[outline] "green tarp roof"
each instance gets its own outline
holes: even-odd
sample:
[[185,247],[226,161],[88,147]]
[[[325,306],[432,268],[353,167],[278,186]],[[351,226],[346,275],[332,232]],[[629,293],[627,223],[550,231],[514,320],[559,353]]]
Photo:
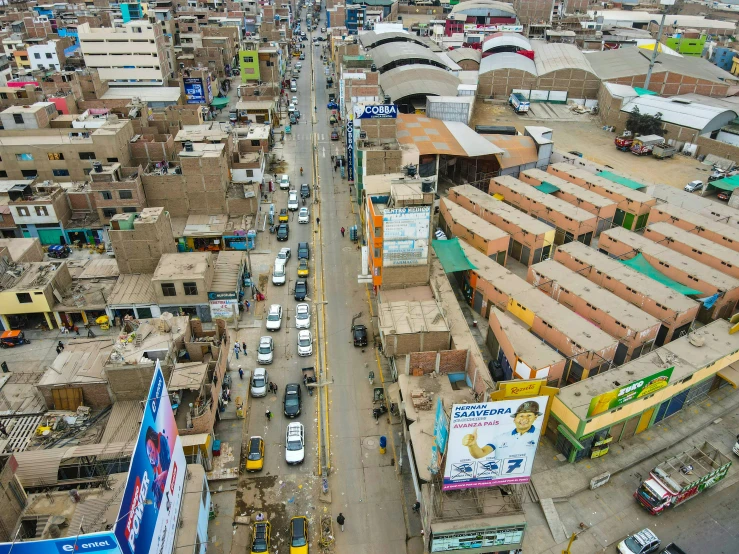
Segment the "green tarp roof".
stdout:
[[682,284],[670,278],[651,265],[640,252],[635,257],[627,260],[618,260],[622,263],[650,278],[655,280],[684,295],[697,295],[702,294],[701,291],[696,290]]
[[229,102],[228,98],[215,97],[211,103],[211,107],[212,106],[218,109],[222,108],[227,106]]
[[659,93],[650,90],[638,87],[633,87],[636,92],[639,96],[652,95],[656,95]]
[[551,194],[560,190],[559,188],[552,184],[544,181],[539,185],[534,187],[536,188],[540,191],[546,194]]
[[739,176],[731,176],[711,182],[710,185],[715,187],[726,191],[731,192],[736,188],[739,187]]
[[598,175],[614,182],[628,187],[634,190],[641,190],[646,188],[646,185],[637,182],[627,178],[620,176],[609,171],[601,171]]
[[453,238],[446,240],[432,240],[432,246],[442,265],[445,273],[449,273],[473,269],[477,269],[469,260],[462,249],[457,238]]

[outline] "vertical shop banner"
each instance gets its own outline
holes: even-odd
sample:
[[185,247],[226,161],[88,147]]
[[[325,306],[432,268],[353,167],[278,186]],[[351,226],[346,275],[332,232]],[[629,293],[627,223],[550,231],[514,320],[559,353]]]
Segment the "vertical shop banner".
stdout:
[[103,532],[56,539],[22,542],[12,542],[0,544],[0,554],[45,554],[85,553],[100,554],[121,554],[121,550],[115,535],[111,532]]
[[431,473],[436,474],[441,467],[443,457],[447,444],[449,432],[449,419],[446,414],[443,407],[443,402],[441,398],[437,397],[434,425],[434,442],[432,446],[431,461],[430,465]]
[[347,169],[347,180],[352,184],[354,180],[354,122],[350,118],[346,123],[346,147]]
[[115,529],[115,533],[124,554],[158,554],[172,552],[177,527],[186,470],[186,461],[160,364],[157,360],[138,438],[133,455],[123,498]]
[[541,427],[548,400],[548,396],[538,396],[524,399],[508,400],[474,404],[454,404],[452,410],[442,490],[449,490],[495,486],[529,482],[536,451],[541,433]]
[[606,412],[638,399],[652,394],[663,388],[668,386],[674,367],[661,370],[647,377],[601,394],[592,398],[589,407],[587,414],[587,418]]

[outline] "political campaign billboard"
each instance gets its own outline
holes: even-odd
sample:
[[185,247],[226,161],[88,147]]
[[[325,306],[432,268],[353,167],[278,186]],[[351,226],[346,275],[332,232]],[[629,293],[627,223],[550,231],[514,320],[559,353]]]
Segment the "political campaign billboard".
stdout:
[[115,527],[115,534],[120,544],[123,554],[156,554],[171,552],[176,532],[186,469],[186,462],[160,363],[157,361],[138,438],[133,455],[120,510]]
[[205,92],[202,79],[198,77],[187,77],[183,78],[185,94],[188,104],[201,104],[206,103]]
[[77,553],[106,554],[121,554],[121,550],[114,533],[108,532],[73,536],[57,539],[17,542],[0,543],[0,554],[26,554],[70,554]]
[[541,427],[548,400],[547,396],[529,397],[531,398],[471,404],[455,404],[452,408],[442,490],[449,490],[496,486],[529,482],[532,468],[541,432]]

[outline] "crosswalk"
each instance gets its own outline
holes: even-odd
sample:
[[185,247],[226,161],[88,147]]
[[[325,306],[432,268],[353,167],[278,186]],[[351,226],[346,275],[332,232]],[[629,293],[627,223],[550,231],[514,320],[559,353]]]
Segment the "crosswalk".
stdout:
[[[285,141],[292,141],[296,142],[305,141],[310,141],[314,138],[312,133],[305,134],[297,133],[285,134]],[[318,142],[331,142],[330,138],[327,134],[323,134],[317,133],[316,136]]]

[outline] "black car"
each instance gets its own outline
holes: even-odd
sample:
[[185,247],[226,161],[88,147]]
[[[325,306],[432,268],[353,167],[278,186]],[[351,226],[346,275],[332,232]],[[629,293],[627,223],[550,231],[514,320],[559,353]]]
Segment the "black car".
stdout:
[[283,223],[279,225],[276,233],[278,241],[287,241],[289,237],[289,227],[287,223]]
[[368,343],[367,332],[367,328],[363,325],[355,325],[353,328],[353,342],[354,346],[366,346]]
[[309,246],[307,242],[299,242],[298,247],[297,260],[304,259],[310,259]]
[[305,198],[310,197],[310,188],[309,184],[305,183],[302,183],[300,189],[300,194],[301,198]]
[[300,415],[301,411],[301,388],[299,384],[291,383],[286,385],[284,394],[283,407],[284,415],[289,418],[294,418]]
[[300,301],[304,301],[308,293],[308,286],[306,280],[298,280],[295,285],[294,296],[295,300]]

